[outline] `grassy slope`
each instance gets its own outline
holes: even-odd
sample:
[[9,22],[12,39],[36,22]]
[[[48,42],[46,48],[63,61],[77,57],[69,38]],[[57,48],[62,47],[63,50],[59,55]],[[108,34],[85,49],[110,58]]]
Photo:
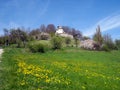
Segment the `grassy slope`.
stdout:
[[[2,73],[0,75],[2,79],[0,79],[1,81],[0,85],[0,89],[11,90],[9,89],[16,90],[17,87],[17,90],[25,89],[34,90],[40,89],[55,90],[86,90],[111,90],[119,90],[120,88],[119,86],[120,82],[120,51],[104,52],[90,51],[86,51],[73,48],[69,48],[59,51],[51,51],[44,54],[35,53],[37,54],[28,53],[27,51],[26,51],[22,49],[6,49],[6,51],[3,55],[3,60],[0,67],[1,67],[1,71]],[[33,77],[25,76],[23,77],[30,77],[28,78],[32,80],[31,81],[28,86],[21,86],[17,84],[19,80],[17,79],[21,79],[21,76],[17,75],[18,74],[14,72],[16,72],[18,67],[16,66],[17,64],[16,63],[20,61],[24,61],[27,65],[32,65],[40,67],[44,67],[44,69],[50,70],[53,72],[49,77],[57,76],[58,74],[59,78],[61,74],[62,77],[64,77],[64,81],[66,80],[65,78],[68,78],[70,81],[71,82],[67,85],[66,86],[60,78],[61,81],[60,83],[43,83],[44,81],[43,79],[43,82],[35,83],[37,85],[33,85],[34,82],[37,82],[33,80],[34,76]]]

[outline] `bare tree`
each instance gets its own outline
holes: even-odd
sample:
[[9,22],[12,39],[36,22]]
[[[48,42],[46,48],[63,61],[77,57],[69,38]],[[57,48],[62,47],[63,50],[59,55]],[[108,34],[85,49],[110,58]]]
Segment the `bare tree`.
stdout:
[[46,29],[47,34],[48,33],[52,36],[54,36],[56,29],[54,25],[55,24],[49,24]]
[[47,31],[46,30],[46,28],[44,24],[43,23],[40,27],[40,31],[43,32]]
[[63,29],[65,33],[71,34],[71,28],[67,26],[62,26]]
[[27,36],[26,32],[22,30],[19,28],[17,29],[12,29],[10,32],[10,37],[12,42],[17,44],[17,48],[18,46],[19,48],[22,41],[25,48],[25,43],[27,40],[28,39]]

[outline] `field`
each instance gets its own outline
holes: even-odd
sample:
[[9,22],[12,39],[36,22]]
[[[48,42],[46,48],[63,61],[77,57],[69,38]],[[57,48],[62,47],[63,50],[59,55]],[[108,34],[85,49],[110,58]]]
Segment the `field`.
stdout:
[[40,53],[31,53],[26,49],[19,49],[13,48],[15,49],[6,48],[2,58],[2,62],[0,64],[0,90],[120,90],[120,51],[103,52],[102,50],[101,52],[95,51],[89,51],[81,50],[77,48],[66,48],[61,50],[51,51],[42,54]]

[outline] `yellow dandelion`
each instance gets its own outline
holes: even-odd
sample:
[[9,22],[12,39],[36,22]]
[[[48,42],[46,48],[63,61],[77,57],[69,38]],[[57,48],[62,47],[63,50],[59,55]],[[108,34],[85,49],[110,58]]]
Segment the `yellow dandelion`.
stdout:
[[46,79],[46,81],[44,82],[49,83],[50,81],[50,79]]

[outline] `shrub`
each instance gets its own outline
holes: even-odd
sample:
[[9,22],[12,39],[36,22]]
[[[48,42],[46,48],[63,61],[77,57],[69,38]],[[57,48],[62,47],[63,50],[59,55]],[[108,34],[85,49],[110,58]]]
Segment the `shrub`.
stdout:
[[39,43],[37,44],[33,44],[29,45],[29,49],[33,52],[35,53],[36,52],[45,53],[47,49],[47,45],[46,45]]
[[110,35],[109,34],[105,34],[107,35],[104,35],[104,44],[107,45],[110,50],[116,50],[117,48]]
[[61,49],[62,47],[62,43],[63,45],[62,41],[63,41],[61,37],[57,36],[54,36],[51,40],[53,50],[54,49]]
[[68,46],[71,42],[71,38],[67,37],[66,36],[65,41],[66,45]]
[[110,50],[108,46],[107,45],[103,45],[102,50],[108,52],[110,52]]

